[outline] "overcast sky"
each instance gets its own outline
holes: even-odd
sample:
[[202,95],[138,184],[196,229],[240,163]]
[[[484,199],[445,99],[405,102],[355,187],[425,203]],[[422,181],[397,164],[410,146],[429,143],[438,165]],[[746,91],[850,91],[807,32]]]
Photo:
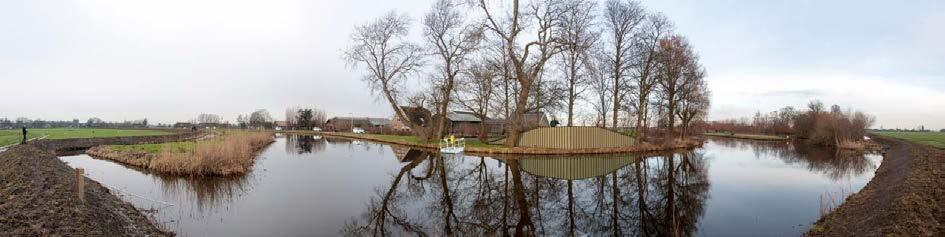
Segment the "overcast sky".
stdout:
[[[338,1],[278,0],[256,1],[127,1],[10,1],[0,1],[0,117],[24,117],[57,120],[85,119],[94,116],[109,120],[129,120],[148,118],[154,122],[186,121],[201,113],[216,113],[233,122],[238,114],[266,108],[279,120],[288,105],[317,105],[333,115],[390,117],[389,105],[369,93],[360,78],[360,72],[347,67],[340,56],[353,27],[395,9],[417,19],[412,30],[419,34],[419,17],[431,6],[432,0]],[[865,111],[878,117],[877,126],[911,128],[921,125],[933,128],[945,127],[945,1],[643,1],[647,10],[664,12],[675,24],[678,32],[687,36],[701,56],[713,94],[711,119],[736,118],[789,105],[800,107],[813,98]]]

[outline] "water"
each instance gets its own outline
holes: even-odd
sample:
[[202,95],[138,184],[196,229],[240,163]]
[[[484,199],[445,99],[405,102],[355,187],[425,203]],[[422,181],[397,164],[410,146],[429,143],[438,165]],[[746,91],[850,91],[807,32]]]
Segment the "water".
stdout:
[[122,190],[122,197],[140,208],[149,210],[158,223],[182,236],[259,236],[410,235],[499,235],[518,232],[549,236],[584,235],[646,235],[747,236],[798,236],[818,218],[822,203],[839,203],[848,195],[861,189],[872,177],[882,158],[878,155],[840,154],[833,151],[783,143],[712,139],[704,147],[692,151],[641,158],[636,155],[610,155],[571,157],[444,157],[419,151],[367,142],[306,136],[281,137],[258,157],[251,173],[240,178],[185,178],[161,176],[84,155],[60,157],[71,166],[85,168],[88,176],[106,185]]

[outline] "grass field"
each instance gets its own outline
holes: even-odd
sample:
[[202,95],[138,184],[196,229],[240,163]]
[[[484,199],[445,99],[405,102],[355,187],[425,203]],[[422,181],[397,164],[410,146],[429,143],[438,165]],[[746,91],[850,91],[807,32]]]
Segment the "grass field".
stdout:
[[770,135],[754,134],[747,134],[715,133],[706,133],[703,135],[709,136],[724,137],[744,139],[761,140],[775,141],[788,139],[787,137],[781,136]]
[[191,152],[196,149],[196,142],[192,141],[185,141],[181,142],[162,143],[156,144],[146,144],[124,145],[109,145],[108,147],[114,150],[119,151],[140,151],[153,154],[157,154],[166,149],[171,152],[176,153],[180,153]]
[[883,136],[893,137],[912,142],[929,145],[938,148],[945,149],[945,133],[941,132],[873,132]]
[[[166,135],[171,133],[162,131],[152,130],[113,129],[92,129],[70,128],[54,128],[50,129],[28,129],[27,134],[29,139],[46,136],[46,139],[61,139],[84,138],[109,137],[146,136],[157,135]],[[0,146],[4,146],[17,143],[22,139],[21,129],[14,129],[12,130],[0,130]]]

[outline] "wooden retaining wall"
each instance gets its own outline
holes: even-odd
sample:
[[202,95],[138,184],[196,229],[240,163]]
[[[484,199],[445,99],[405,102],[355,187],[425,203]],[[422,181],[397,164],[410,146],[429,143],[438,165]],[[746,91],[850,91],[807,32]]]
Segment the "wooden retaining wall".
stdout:
[[628,147],[633,145],[634,139],[630,137],[607,129],[596,127],[543,127],[528,131],[522,134],[519,145],[525,147],[551,148],[558,149],[579,149],[602,148]]

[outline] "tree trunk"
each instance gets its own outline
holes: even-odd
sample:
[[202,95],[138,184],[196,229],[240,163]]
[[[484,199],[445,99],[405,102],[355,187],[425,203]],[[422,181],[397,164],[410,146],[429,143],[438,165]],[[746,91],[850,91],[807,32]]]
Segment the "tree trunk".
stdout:
[[576,61],[577,55],[571,55],[570,66],[570,75],[569,86],[568,109],[568,115],[567,126],[569,127],[573,126],[573,119],[574,105],[576,98],[576,90],[577,70]]
[[[443,100],[439,109],[440,116],[437,127],[436,135],[436,139],[442,139],[446,134],[445,129],[450,100],[454,84],[453,82],[454,76],[447,74],[446,83],[442,91],[443,95]],[[451,70],[449,66],[446,70]]]
[[448,186],[444,161],[442,157],[438,157],[438,170],[440,174],[440,184],[443,190],[443,201],[446,206],[446,209],[444,213],[445,231],[446,236],[452,236],[453,233],[452,230],[451,218],[454,214],[453,209],[453,205]]
[[[530,89],[522,89],[516,100],[516,106],[514,110],[513,117],[511,123],[510,131],[507,137],[506,141],[506,145],[510,147],[517,147],[519,143],[519,139],[520,135],[522,118],[526,108]],[[531,85],[530,81],[521,81],[521,88],[530,88]]]
[[668,155],[668,171],[667,194],[667,220],[667,224],[669,224],[673,232],[673,236],[679,236],[678,227],[678,221],[676,217],[676,197],[674,188],[675,176],[675,164],[673,155]]
[[512,174],[513,188],[512,192],[517,206],[519,210],[519,222],[516,226],[515,236],[522,236],[531,235],[531,233],[523,232],[525,228],[533,231],[534,227],[531,220],[531,217],[523,186],[521,171],[519,167],[519,160],[515,159],[508,160],[508,166]]
[[481,120],[480,125],[479,138],[480,142],[485,143],[487,143],[487,133],[488,133],[486,125],[486,116],[482,115],[481,114],[480,119]]

